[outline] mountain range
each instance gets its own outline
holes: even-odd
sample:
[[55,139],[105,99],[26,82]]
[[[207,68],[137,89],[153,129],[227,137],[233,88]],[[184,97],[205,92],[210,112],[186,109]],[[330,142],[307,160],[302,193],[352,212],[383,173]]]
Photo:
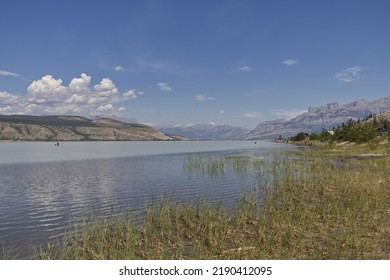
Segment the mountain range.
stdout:
[[245,128],[234,126],[225,125],[205,124],[195,124],[191,125],[178,125],[171,127],[160,127],[159,130],[167,135],[179,135],[187,137],[192,139],[203,140],[227,140],[238,139],[249,132],[250,130]]
[[346,104],[334,102],[318,107],[309,107],[308,111],[290,120],[278,119],[261,123],[253,130],[235,126],[210,124],[178,125],[171,127],[161,127],[157,129],[139,123],[134,119],[120,119],[119,117],[90,119],[77,116],[38,116],[16,115],[0,115],[0,140],[74,141],[85,140],[106,140],[110,141],[119,140],[187,140],[191,139],[198,140],[241,140],[274,139],[280,136],[285,137],[292,136],[300,132],[317,132],[323,129],[331,129],[351,119],[356,120],[365,118],[371,114],[375,115],[390,111],[390,97],[384,97],[373,101],[359,100]]
[[251,130],[236,126],[207,124],[181,125],[170,127],[162,127],[158,129],[168,135],[181,135],[195,139],[210,140],[245,140],[268,139],[274,139],[280,136],[285,137],[289,137],[295,135],[300,132],[317,132],[323,129],[331,129],[351,119],[355,120],[367,118],[367,115],[390,111],[390,97],[384,97],[374,101],[359,100],[346,104],[335,102],[316,107],[309,107],[306,112],[290,120],[282,119],[273,120],[260,123],[255,129]]
[[288,137],[296,134],[300,132],[317,132],[323,129],[331,129],[351,119],[356,120],[365,118],[371,114],[375,115],[384,112],[390,111],[390,97],[384,97],[374,101],[359,100],[346,104],[341,104],[336,102],[317,107],[309,107],[308,111],[290,120],[280,119],[261,123],[254,129],[247,134],[242,136],[241,139],[272,139],[279,136]]

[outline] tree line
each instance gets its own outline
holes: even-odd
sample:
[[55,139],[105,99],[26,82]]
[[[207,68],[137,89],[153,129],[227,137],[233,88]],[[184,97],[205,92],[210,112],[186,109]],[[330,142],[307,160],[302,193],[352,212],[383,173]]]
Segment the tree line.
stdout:
[[358,120],[349,119],[346,123],[343,123],[332,130],[328,130],[324,129],[322,131],[318,132],[307,133],[301,132],[294,136],[289,138],[291,141],[295,141],[299,142],[307,140],[313,141],[330,142],[336,141],[341,142],[347,141],[350,142],[362,143],[366,143],[370,142],[374,140],[380,135],[387,135],[390,141],[390,135],[389,131],[390,125],[390,120],[383,118],[379,118],[375,115],[371,114],[362,120],[358,119]]

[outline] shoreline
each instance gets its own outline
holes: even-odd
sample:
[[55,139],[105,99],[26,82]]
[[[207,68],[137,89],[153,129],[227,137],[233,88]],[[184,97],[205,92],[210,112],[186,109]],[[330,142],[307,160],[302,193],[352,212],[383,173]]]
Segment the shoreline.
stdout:
[[[327,156],[326,149],[310,149],[299,152],[301,156],[310,158],[314,155],[317,160],[311,161],[291,160],[287,161],[277,160],[268,163],[258,162],[255,168],[270,170],[273,180],[265,185],[260,185],[251,192],[243,193],[231,212],[222,205],[208,202],[204,200],[190,201],[174,201],[169,199],[163,199],[145,210],[145,216],[141,226],[135,227],[129,223],[132,218],[125,213],[107,218],[94,217],[79,228],[69,231],[62,244],[51,244],[40,249],[34,258],[43,259],[245,259],[388,259],[390,255],[390,224],[388,220],[388,206],[390,202],[390,189],[385,187],[390,180],[390,158],[366,153],[367,160],[341,164],[331,161],[321,161],[319,155]],[[249,164],[246,158],[233,158],[235,166],[242,160]],[[259,203],[259,195],[262,195],[263,202]]]

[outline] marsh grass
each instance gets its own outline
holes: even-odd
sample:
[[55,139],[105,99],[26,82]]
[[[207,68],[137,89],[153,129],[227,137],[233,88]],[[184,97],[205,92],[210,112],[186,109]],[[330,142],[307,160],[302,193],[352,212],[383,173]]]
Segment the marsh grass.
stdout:
[[226,162],[223,158],[209,154],[200,153],[198,154],[194,154],[187,156],[186,160],[183,164],[183,167],[189,172],[200,172],[203,174],[207,174],[214,177],[223,176],[224,172],[225,172]]
[[132,221],[132,216],[124,211],[107,217],[89,216],[80,224],[74,224],[57,243],[49,243],[46,247],[36,250],[34,258],[39,259],[390,259],[390,158],[339,161],[329,160],[321,160],[318,156],[320,152],[316,151],[311,154],[306,151],[298,155],[270,161],[244,158],[213,158],[203,157],[187,159],[186,166],[214,174],[232,167],[241,172],[255,171],[261,177],[253,187],[244,191],[232,209],[226,208],[223,204],[200,199],[177,202],[172,198],[166,197],[146,208],[143,214],[143,222],[136,226]]
[[13,249],[14,248],[5,245],[1,243],[0,244],[0,260],[7,260],[16,259],[17,256],[14,254]]

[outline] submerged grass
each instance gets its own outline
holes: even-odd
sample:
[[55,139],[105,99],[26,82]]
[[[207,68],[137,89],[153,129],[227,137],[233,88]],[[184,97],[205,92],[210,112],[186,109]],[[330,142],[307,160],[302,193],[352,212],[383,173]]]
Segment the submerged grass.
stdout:
[[210,158],[188,159],[187,163],[200,168],[221,171],[229,164],[237,165],[240,171],[248,164],[259,174],[267,174],[272,180],[260,180],[254,188],[243,193],[233,209],[228,209],[221,204],[208,202],[204,200],[177,202],[168,197],[146,208],[142,224],[136,226],[128,213],[124,212],[104,218],[93,216],[86,218],[84,222],[71,227],[60,242],[37,249],[34,255],[34,259],[390,259],[390,158],[339,161],[319,160],[317,150],[314,158],[306,150],[301,156],[268,162],[255,160],[250,161],[246,158],[218,159],[215,165]]
[[9,247],[1,243],[0,244],[0,260],[9,260],[17,258],[13,251],[12,247]]

